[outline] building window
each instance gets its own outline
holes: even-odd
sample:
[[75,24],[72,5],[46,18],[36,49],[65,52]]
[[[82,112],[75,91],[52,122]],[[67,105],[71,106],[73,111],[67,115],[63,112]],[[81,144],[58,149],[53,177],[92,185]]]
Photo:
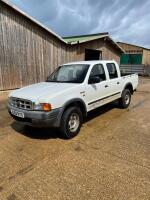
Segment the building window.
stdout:
[[102,51],[90,49],[85,49],[85,61],[96,60],[102,60]]

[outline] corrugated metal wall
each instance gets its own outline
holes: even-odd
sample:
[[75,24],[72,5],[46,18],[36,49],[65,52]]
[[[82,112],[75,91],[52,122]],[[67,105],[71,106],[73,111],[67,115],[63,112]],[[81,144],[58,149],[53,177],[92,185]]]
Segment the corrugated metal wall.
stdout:
[[146,75],[146,72],[145,65],[120,65],[120,68],[123,73],[128,73],[126,74],[131,73],[136,73],[140,75]]
[[119,61],[120,54],[112,45],[102,40],[99,40],[71,46],[66,44],[50,33],[38,25],[34,23],[29,19],[17,12],[12,9],[0,1],[0,61],[0,90],[4,90],[18,88],[37,82],[44,81],[47,76],[59,65],[68,62],[80,60],[84,60],[85,56],[85,48],[101,49],[103,52],[103,59],[114,59],[117,61]]

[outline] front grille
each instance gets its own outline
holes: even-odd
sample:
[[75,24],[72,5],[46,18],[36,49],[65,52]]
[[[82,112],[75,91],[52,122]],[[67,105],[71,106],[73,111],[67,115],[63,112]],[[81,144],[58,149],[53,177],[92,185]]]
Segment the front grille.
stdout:
[[31,101],[29,100],[22,99],[11,97],[10,96],[9,103],[10,105],[20,109],[28,110],[32,110],[33,109],[33,105]]

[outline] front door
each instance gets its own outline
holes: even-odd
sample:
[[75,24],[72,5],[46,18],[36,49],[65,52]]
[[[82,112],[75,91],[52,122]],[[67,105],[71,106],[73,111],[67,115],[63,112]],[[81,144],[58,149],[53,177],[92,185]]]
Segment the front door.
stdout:
[[102,64],[98,64],[94,65],[91,71],[89,78],[90,80],[90,77],[98,76],[100,78],[100,82],[99,83],[93,84],[88,83],[88,85],[86,91],[86,99],[88,111],[92,110],[104,104],[104,99],[108,94],[108,88],[106,87],[107,85],[108,80],[106,80],[106,74],[104,68]]

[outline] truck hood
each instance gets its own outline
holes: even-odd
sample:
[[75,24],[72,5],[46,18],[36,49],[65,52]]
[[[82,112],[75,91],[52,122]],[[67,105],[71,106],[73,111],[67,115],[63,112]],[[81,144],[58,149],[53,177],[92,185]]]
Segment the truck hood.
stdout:
[[43,82],[41,83],[35,84],[19,89],[12,92],[9,96],[19,98],[26,99],[30,100],[34,102],[48,96],[49,98],[51,95],[52,99],[53,97],[58,95],[65,91],[72,90],[73,88],[78,86],[78,84],[66,83],[57,83],[47,82]]

